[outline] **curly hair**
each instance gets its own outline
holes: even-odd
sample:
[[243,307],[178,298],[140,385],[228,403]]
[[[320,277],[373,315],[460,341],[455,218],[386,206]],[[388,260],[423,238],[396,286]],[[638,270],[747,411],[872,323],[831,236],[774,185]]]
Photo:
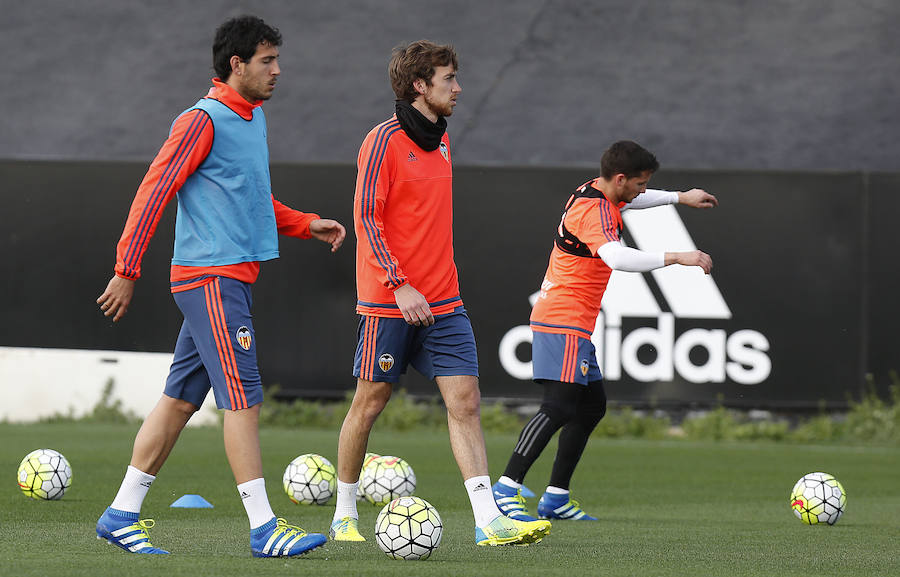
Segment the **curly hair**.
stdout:
[[281,35],[277,28],[268,25],[260,18],[249,15],[244,15],[227,20],[217,29],[213,45],[213,66],[217,77],[226,82],[231,74],[231,57],[237,55],[242,61],[246,62],[250,60],[256,52],[258,45],[264,42],[274,46],[280,46],[282,41]]
[[393,50],[389,65],[389,74],[393,90],[398,100],[414,101],[418,94],[413,85],[416,80],[421,78],[430,86],[436,67],[449,65],[457,70],[458,66],[457,55],[452,45],[438,45],[427,40],[420,40],[406,45],[397,46]]

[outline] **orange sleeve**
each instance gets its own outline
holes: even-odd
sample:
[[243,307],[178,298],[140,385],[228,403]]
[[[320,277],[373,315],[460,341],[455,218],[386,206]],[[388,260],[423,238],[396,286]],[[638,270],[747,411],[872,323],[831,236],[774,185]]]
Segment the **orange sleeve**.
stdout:
[[205,111],[194,109],[183,114],[174,122],[168,138],[152,162],[137,191],[129,212],[123,232],[117,245],[116,274],[129,279],[138,279],[141,273],[141,262],[166,206],[188,178],[206,158],[212,146],[214,131],[211,120]]
[[600,247],[608,242],[616,242],[620,240],[619,231],[621,224],[621,214],[618,208],[605,199],[600,199],[599,204],[590,203],[589,208],[581,214],[578,224],[569,230],[587,245],[594,255]]
[[373,130],[362,144],[358,159],[358,171],[354,204],[354,222],[358,240],[359,254],[371,265],[365,269],[376,272],[377,278],[370,280],[379,282],[392,291],[409,282],[390,248],[385,237],[384,209],[387,201],[395,172],[394,161],[389,141],[393,130],[399,130],[399,124],[392,128],[392,123],[384,123],[379,130]]
[[311,213],[306,213],[290,208],[274,198],[273,195],[272,199],[275,212],[278,234],[304,239],[312,238],[309,228],[311,222],[320,218],[319,214]]

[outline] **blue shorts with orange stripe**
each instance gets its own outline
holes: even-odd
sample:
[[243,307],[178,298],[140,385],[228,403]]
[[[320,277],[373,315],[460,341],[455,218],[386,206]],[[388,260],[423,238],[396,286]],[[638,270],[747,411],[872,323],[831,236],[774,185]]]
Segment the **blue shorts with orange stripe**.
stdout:
[[177,339],[173,361],[164,392],[167,396],[187,401],[199,407],[212,387],[218,408],[236,410],[247,408],[261,402],[263,395],[257,361],[255,337],[250,311],[252,298],[249,284],[227,277],[210,276],[172,284],[173,297],[184,316],[184,321]]
[[594,381],[603,380],[597,361],[595,348],[590,339],[571,334],[561,334],[533,331],[532,353],[533,373],[533,379],[575,383],[586,385]]
[[473,330],[465,309],[461,305],[451,313],[435,317],[435,323],[427,328],[410,325],[402,318],[392,318],[362,315],[360,319],[353,375],[367,381],[396,383],[410,364],[418,371],[429,379],[441,376],[478,376],[478,360]]

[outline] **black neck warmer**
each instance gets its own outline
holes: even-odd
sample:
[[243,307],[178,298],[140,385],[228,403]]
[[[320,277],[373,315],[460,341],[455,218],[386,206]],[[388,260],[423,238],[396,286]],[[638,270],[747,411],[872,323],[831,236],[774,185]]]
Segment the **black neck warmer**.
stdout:
[[447,126],[447,121],[443,116],[439,116],[437,122],[433,123],[407,101],[403,100],[398,100],[395,107],[396,115],[401,127],[412,140],[421,148],[427,151],[437,150]]

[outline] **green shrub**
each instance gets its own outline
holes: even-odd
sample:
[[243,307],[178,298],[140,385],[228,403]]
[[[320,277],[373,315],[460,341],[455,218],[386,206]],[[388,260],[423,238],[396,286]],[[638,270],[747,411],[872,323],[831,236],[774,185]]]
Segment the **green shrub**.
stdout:
[[619,438],[642,438],[656,440],[665,438],[668,434],[671,427],[671,421],[669,417],[664,415],[658,416],[643,413],[626,406],[619,408],[610,408],[592,433],[592,437]]
[[109,379],[104,386],[99,400],[90,412],[81,417],[75,417],[71,408],[69,413],[64,415],[59,413],[39,419],[39,422],[46,423],[84,422],[114,424],[140,424],[143,420],[132,412],[123,409],[121,400],[117,399],[113,400],[112,396],[114,389],[114,379]]
[[870,383],[869,391],[865,394],[859,402],[849,401],[850,409],[847,415],[845,425],[846,437],[852,440],[870,442],[900,443],[900,386],[896,372],[892,372],[892,379],[894,383],[890,386],[889,391],[891,402],[887,403],[878,397]]
[[404,388],[395,391],[376,422],[375,427],[383,430],[400,431],[408,431],[418,428],[439,429],[447,427],[446,418],[446,412],[443,406],[436,398],[426,401],[417,401],[408,394]]
[[694,416],[686,418],[681,425],[686,437],[695,440],[713,440],[717,441],[735,439],[735,429],[738,423],[735,413],[720,405],[713,410]]
[[499,402],[483,402],[481,408],[481,420],[482,428],[485,434],[516,433],[520,432],[525,423],[525,419]]
[[822,413],[818,415],[798,424],[789,434],[788,439],[795,442],[803,443],[833,442],[841,439],[846,436],[844,426],[837,416]]
[[[721,403],[711,410],[685,418],[679,427],[673,427],[670,417],[663,412],[650,413],[627,407],[611,407],[591,435],[595,438],[633,438],[654,440],[683,437],[694,440],[731,441],[786,441],[806,443],[850,442],[900,444],[900,377],[892,371],[888,400],[879,398],[872,383],[859,401],[849,400],[849,410],[845,413],[826,413],[824,404],[817,415],[801,420],[792,428],[785,419],[750,420],[746,413],[725,408]],[[339,431],[353,398],[352,390],[341,401],[278,400],[278,387],[269,387],[260,414],[260,426],[293,428],[302,427]],[[394,391],[391,399],[376,422],[376,429],[391,431],[410,431],[418,429],[447,429],[446,410],[438,397],[428,400],[416,400],[402,388]],[[121,400],[113,399],[114,382],[111,378],[105,385],[100,398],[91,411],[82,417],[75,417],[73,411],[41,418],[39,422],[52,423],[81,421],[96,423],[140,423],[142,419],[132,412],[123,409]],[[481,425],[486,434],[515,434],[521,430],[527,418],[501,403],[485,401],[481,407]]]

